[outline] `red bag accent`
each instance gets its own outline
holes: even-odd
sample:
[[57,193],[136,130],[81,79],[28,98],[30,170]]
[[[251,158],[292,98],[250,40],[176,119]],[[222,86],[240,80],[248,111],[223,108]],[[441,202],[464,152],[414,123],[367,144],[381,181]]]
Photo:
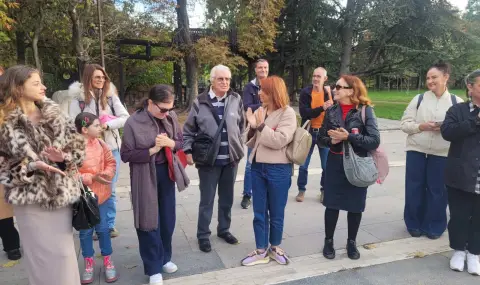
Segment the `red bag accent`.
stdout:
[[173,164],[173,155],[174,155],[178,156],[177,157],[180,161],[183,167],[186,168],[187,164],[187,159],[185,154],[183,150],[179,150],[174,154],[173,154],[172,150],[168,147],[165,147],[165,155],[167,159],[169,173],[169,177],[172,181],[176,182],[175,178]]
[[186,155],[183,150],[178,150],[176,153],[177,157],[180,161],[183,167],[186,168],[187,164],[188,166],[187,159]]
[[165,155],[167,159],[169,175],[169,178],[173,181],[175,181],[175,178],[173,168],[173,154],[172,150],[168,147],[165,147]]

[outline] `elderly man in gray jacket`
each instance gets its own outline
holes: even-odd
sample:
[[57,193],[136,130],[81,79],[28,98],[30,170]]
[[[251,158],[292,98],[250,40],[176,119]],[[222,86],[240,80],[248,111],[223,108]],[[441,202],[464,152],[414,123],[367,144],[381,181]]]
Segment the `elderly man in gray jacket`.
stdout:
[[[230,244],[238,244],[238,240],[229,232],[231,221],[231,210],[234,198],[234,187],[237,171],[237,165],[244,155],[244,147],[242,139],[244,128],[244,114],[241,96],[230,89],[231,72],[227,66],[217,65],[211,70],[210,79],[211,85],[210,89],[199,95],[195,101],[183,128],[184,142],[184,149],[189,165],[195,164],[198,169],[201,195],[199,209],[197,232],[197,237],[200,250],[204,252],[211,252],[211,246],[209,238],[211,234],[209,227],[211,222],[215,197],[218,188],[219,201],[218,206],[218,217],[217,236],[223,239]],[[201,164],[193,159],[192,154],[194,150],[195,139],[207,134],[210,138],[214,138],[218,128],[225,115],[225,121],[218,137],[218,141],[214,143],[216,156],[212,165]]]

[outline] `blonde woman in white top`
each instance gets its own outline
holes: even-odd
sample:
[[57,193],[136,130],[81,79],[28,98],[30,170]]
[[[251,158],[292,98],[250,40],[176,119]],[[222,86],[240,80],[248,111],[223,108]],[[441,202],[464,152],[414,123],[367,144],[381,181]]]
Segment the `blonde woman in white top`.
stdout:
[[440,127],[445,117],[447,110],[454,104],[464,102],[461,98],[449,93],[447,85],[450,74],[450,65],[443,63],[437,63],[428,70],[426,80],[428,91],[413,98],[405,111],[401,121],[401,130],[408,134],[406,145],[406,163],[405,198],[404,218],[407,229],[412,237],[418,237],[425,235],[431,239],[437,239],[443,234],[447,226],[447,216],[446,212],[447,202],[447,194],[444,182],[444,171],[450,143],[443,139],[440,132]]

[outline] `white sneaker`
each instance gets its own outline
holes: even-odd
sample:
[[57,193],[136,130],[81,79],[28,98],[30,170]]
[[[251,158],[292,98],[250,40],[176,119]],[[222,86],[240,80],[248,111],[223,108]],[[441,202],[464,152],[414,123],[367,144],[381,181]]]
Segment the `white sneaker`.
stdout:
[[163,281],[162,274],[158,273],[160,274],[157,274],[150,276],[149,283],[149,285],[163,285]]
[[450,268],[455,271],[462,272],[464,269],[466,257],[466,252],[464,251],[455,251],[450,261]]
[[469,274],[480,276],[480,265],[479,256],[468,253],[467,255],[467,259],[468,273],[471,273]]
[[175,273],[178,269],[177,265],[172,262],[170,262],[166,263],[163,267],[163,271],[166,273]]

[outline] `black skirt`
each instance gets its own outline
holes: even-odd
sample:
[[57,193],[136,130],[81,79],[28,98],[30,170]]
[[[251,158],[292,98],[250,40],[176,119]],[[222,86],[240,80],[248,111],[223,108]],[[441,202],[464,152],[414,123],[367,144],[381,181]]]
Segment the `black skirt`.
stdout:
[[329,152],[324,180],[324,198],[323,203],[326,208],[341,210],[356,213],[364,212],[366,203],[367,187],[357,187],[351,184],[347,179],[344,171],[343,162],[343,155]]

